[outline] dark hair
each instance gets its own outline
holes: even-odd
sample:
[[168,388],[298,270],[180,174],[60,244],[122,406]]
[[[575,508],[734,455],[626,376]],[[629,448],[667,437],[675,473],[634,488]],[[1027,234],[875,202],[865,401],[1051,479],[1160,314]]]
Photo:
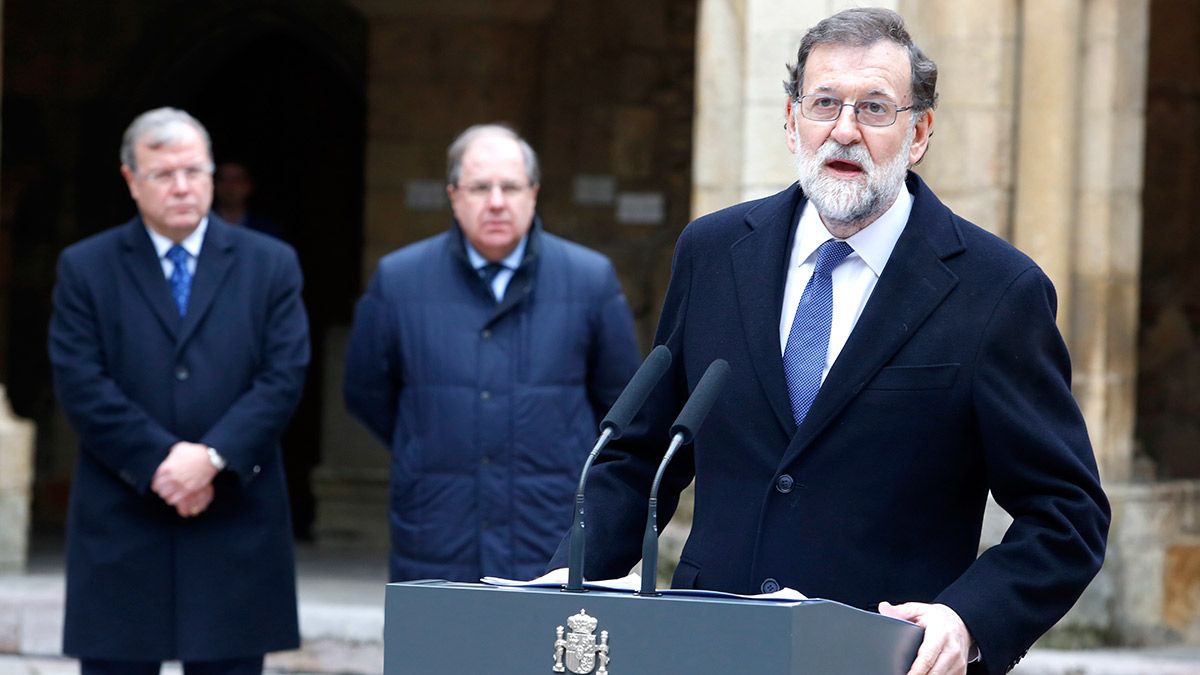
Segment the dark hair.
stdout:
[[937,101],[936,85],[937,77],[937,66],[916,45],[905,28],[903,18],[894,11],[881,8],[857,8],[846,10],[824,19],[806,33],[800,44],[795,65],[788,65],[789,79],[784,82],[785,91],[793,100],[799,98],[807,58],[816,46],[828,44],[861,47],[866,47],[882,40],[888,40],[906,49],[910,57],[913,100],[911,104],[915,110],[922,111],[935,108]]
[[517,143],[522,154],[528,179],[531,185],[539,185],[540,173],[537,155],[530,145],[512,127],[499,123],[474,125],[461,132],[449,146],[447,152],[447,185],[456,185],[461,174],[462,159],[470,144],[482,136],[494,135],[512,139]]

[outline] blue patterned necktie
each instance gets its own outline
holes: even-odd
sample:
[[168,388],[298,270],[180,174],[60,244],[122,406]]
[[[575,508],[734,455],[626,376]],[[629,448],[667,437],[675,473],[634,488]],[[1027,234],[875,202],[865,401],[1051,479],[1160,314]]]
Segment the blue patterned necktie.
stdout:
[[186,314],[192,279],[192,275],[188,268],[189,253],[181,246],[177,244],[168,249],[165,257],[174,265],[169,278],[171,293],[178,308],[179,314],[182,318]]
[[802,423],[818,392],[827,358],[831,327],[833,306],[832,271],[854,250],[847,242],[829,239],[819,247],[814,271],[800,299],[784,352],[784,368],[793,414],[797,424]]
[[494,285],[494,281],[500,272],[507,267],[501,263],[490,262],[478,269],[479,274],[497,301],[501,299],[496,292]]

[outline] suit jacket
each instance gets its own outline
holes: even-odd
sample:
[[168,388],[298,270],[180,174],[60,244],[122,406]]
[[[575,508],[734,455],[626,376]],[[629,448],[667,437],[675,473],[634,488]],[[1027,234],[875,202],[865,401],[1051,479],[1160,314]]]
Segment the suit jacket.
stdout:
[[[587,484],[589,545],[586,572],[589,579],[623,575],[637,561],[648,491],[673,418],[708,365],[717,357],[729,361],[732,376],[696,437],[691,456],[677,455],[659,493],[660,528],[674,511],[679,492],[695,476],[695,518],[672,585],[755,594],[787,585],[807,594],[873,610],[880,601],[945,603],[961,615],[980,649],[987,672],[1004,672],[1070,608],[1102,563],[1110,514],[1080,411],[1071,395],[1069,356],[1055,324],[1056,301],[1051,283],[1032,261],[1005,242],[950,212],[914,173],[906,183],[915,198],[911,216],[865,309],[800,428],[791,417],[778,331],[790,242],[804,199],[798,187],[700,218],[686,228],[679,241],[656,340],[672,349],[673,365],[626,436],[599,457]],[[1016,519],[1003,542],[976,558],[987,491]],[[551,566],[565,563],[565,539]]]
[[[301,273],[291,248],[264,235],[229,226],[210,214],[185,318],[180,319],[151,241],[139,218],[68,247],[60,256],[49,345],[57,397],[81,440],[68,513],[65,653],[90,659],[205,660],[249,656],[298,646],[291,529],[279,437],[299,398],[309,353],[306,315],[300,298]],[[215,499],[199,517],[184,519],[149,489],[153,473],[176,441],[208,443],[225,457],[229,466],[214,479]]]

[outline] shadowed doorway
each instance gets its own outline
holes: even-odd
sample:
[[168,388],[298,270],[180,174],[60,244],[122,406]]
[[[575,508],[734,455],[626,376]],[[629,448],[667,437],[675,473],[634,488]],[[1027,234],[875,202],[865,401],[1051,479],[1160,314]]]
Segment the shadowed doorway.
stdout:
[[[252,172],[257,186],[250,205],[255,214],[278,225],[272,233],[296,248],[305,277],[304,301],[308,310],[313,349],[304,395],[282,442],[297,537],[309,538],[315,511],[310,475],[320,458],[320,410],[327,405],[341,406],[340,399],[325,401],[322,378],[326,327],[349,322],[361,275],[363,168],[365,118],[366,20],[348,5],[332,0],[292,6],[271,2],[168,3],[142,7],[124,21],[140,28],[138,39],[125,50],[107,55],[111,84],[83,106],[75,155],[73,231],[59,233],[59,247],[134,216],[134,206],[116,169],[120,133],[139,112],[165,105],[183,108],[203,122],[211,134],[215,161],[236,160]],[[39,481],[57,486],[63,479],[58,469],[53,476],[39,475]],[[65,495],[65,489],[42,490],[42,495]],[[50,453],[73,453],[73,448],[52,447]],[[43,512],[62,513],[50,504]],[[47,269],[46,288],[54,281]]]
[[305,276],[304,298],[309,314],[313,353],[303,398],[284,438],[284,453],[297,537],[309,540],[315,511],[310,476],[320,457],[320,412],[322,405],[340,405],[340,400],[322,401],[326,387],[322,379],[326,327],[349,322],[360,276],[363,121],[361,93],[353,90],[323,58],[285,36],[274,36],[256,40],[228,58],[184,105],[208,126],[214,140],[214,153],[217,164],[234,159],[249,169],[257,186],[251,198],[251,212],[278,226],[276,234],[297,249]]

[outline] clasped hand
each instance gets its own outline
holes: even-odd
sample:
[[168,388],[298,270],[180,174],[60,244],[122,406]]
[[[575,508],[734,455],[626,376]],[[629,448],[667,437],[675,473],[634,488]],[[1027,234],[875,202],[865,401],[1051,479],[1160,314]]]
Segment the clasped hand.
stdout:
[[175,508],[178,514],[183,517],[192,517],[200,514],[211,504],[214,494],[212,483],[217,471],[208,458],[208,449],[206,445],[181,441],[172,446],[167,457],[157,468],[152,479],[151,489],[168,504]]

